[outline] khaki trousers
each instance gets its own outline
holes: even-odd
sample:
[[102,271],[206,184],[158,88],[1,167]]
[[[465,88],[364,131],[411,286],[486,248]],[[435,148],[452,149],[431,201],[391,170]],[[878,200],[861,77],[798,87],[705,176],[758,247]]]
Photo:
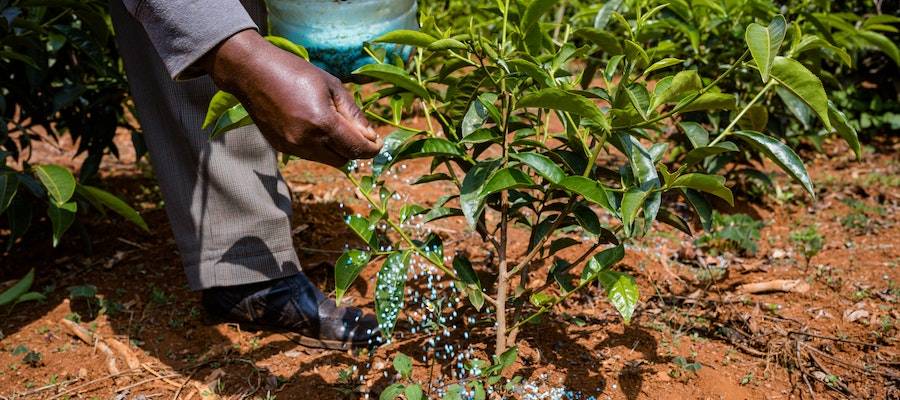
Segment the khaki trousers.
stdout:
[[[120,0],[111,0],[111,14],[137,113],[155,173],[165,201],[165,207],[182,259],[190,287],[194,290],[258,282],[296,274],[301,268],[293,247],[290,227],[291,211],[290,192],[279,171],[275,152],[255,126],[244,127],[212,141],[208,140],[208,132],[200,129],[210,99],[217,89],[208,76],[178,82],[171,78],[141,24],[130,15]],[[259,27],[265,27],[265,8],[261,1],[244,1],[244,5]]]

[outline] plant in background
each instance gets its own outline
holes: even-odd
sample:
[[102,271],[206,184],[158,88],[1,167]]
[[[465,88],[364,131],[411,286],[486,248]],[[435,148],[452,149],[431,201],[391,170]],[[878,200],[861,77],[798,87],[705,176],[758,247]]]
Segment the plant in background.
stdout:
[[[893,15],[883,15],[869,2],[866,9],[850,8],[848,3],[823,0],[798,0],[777,3],[770,0],[748,2],[732,1],[673,1],[615,0],[587,7],[571,6],[575,24],[580,27],[574,32],[580,43],[593,41],[592,37],[603,38],[607,54],[623,54],[624,49],[613,40],[631,29],[631,20],[641,18],[644,6],[666,6],[648,19],[647,26],[635,40],[651,51],[663,52],[700,71],[702,76],[717,74],[724,62],[739,57],[744,48],[746,26],[754,21],[769,20],[777,14],[784,14],[793,21],[787,34],[792,43],[787,55],[801,63],[818,76],[826,87],[839,91],[834,101],[818,112],[785,88],[775,88],[745,114],[739,125],[742,129],[765,130],[771,136],[782,138],[793,148],[809,143],[822,153],[821,142],[835,132],[844,139],[858,158],[861,150],[856,131],[864,126],[889,124],[897,104],[897,84],[878,76],[895,76],[900,57],[896,43],[896,25],[900,19]],[[771,186],[771,181],[754,163],[763,160],[758,153],[741,151],[722,154],[707,160],[703,167],[710,173],[723,173],[745,190],[759,185]],[[719,88],[725,92],[756,93],[766,82],[754,78],[755,68],[738,68],[731,79],[719,83]],[[698,120],[718,126],[724,115],[712,113],[705,115],[685,115],[686,120]],[[598,59],[587,59],[589,69],[609,57],[603,53]],[[684,135],[675,143],[689,151],[689,138]],[[829,113],[829,121],[814,117],[821,112]],[[865,92],[861,97],[844,93]],[[879,90],[862,89],[876,84]],[[873,75],[875,70],[884,72]]]
[[[371,207],[368,214],[347,217],[348,226],[368,245],[368,250],[348,249],[335,264],[336,293],[338,302],[365,266],[380,261],[375,291],[375,310],[383,333],[389,338],[404,307],[407,275],[414,260],[453,281],[475,309],[487,313],[493,322],[494,356],[498,362],[513,349],[519,331],[588,286],[599,285],[627,324],[631,321],[640,297],[634,278],[615,269],[625,255],[625,242],[641,239],[659,221],[690,234],[690,225],[675,211],[680,202],[690,204],[706,230],[712,228],[713,208],[709,195],[732,204],[733,196],[725,180],[718,155],[740,153],[769,158],[815,198],[812,182],[800,158],[786,144],[752,128],[765,129],[765,125],[749,123],[775,90],[789,92],[827,126],[844,126],[831,107],[819,77],[795,58],[804,42],[801,32],[779,15],[763,26],[753,22],[744,32],[746,45],[731,57],[717,59],[710,74],[675,57],[675,47],[642,45],[642,39],[653,28],[652,19],[669,6],[636,2],[631,19],[604,5],[595,18],[616,21],[626,30],[616,37],[600,29],[575,32],[565,19],[544,23],[556,0],[507,0],[480,7],[478,16],[448,28],[440,25],[436,16],[422,16],[423,31],[394,31],[375,41],[415,46],[417,51],[409,67],[396,60],[364,66],[355,72],[385,85],[360,102],[368,117],[398,129],[385,139],[385,147],[368,168],[349,167],[344,171]],[[448,255],[438,234],[417,235],[414,226],[446,218],[461,218],[484,242],[494,256],[475,266],[464,254]],[[428,204],[393,204],[397,192],[385,183],[384,173],[398,165],[416,159],[431,166],[414,184],[429,184],[445,195]],[[213,100],[206,124],[226,127],[237,104]],[[737,88],[735,72],[753,70],[754,90],[723,92],[723,87]],[[510,230],[523,229],[529,233],[528,246],[522,254],[511,250]],[[584,243],[583,252],[564,258],[561,250]],[[420,118],[423,128],[405,124],[412,114]],[[680,136],[688,138],[689,146],[673,146]],[[856,132],[844,131],[852,141]]]
[[851,209],[846,215],[839,220],[843,227],[851,230],[858,234],[874,232],[877,229],[882,217],[886,215],[886,211],[884,207],[877,205],[871,206],[864,201],[852,198],[849,198],[841,200]]
[[723,214],[714,211],[712,229],[702,234],[695,242],[700,247],[714,255],[729,252],[739,255],[755,255],[757,251],[757,244],[760,238],[760,230],[765,224],[746,214]]
[[16,304],[27,301],[37,301],[44,300],[45,297],[42,293],[30,291],[34,278],[34,270],[32,269],[21,279],[8,288],[0,293],[0,307],[8,305],[14,306]]
[[813,224],[803,229],[795,230],[790,233],[790,239],[794,245],[796,251],[804,256],[806,263],[806,267],[808,268],[811,259],[821,251],[824,245],[824,239],[818,230],[817,225]]
[[[138,157],[143,154],[143,146],[136,128],[127,123],[124,118],[128,88],[114,46],[111,26],[107,23],[106,2],[97,0],[61,3],[14,0],[0,2],[0,73],[4,77],[0,86],[0,217],[4,217],[9,234],[6,240],[7,251],[27,231],[40,208],[45,208],[51,222],[54,247],[73,222],[78,209],[90,204],[102,211],[108,209],[147,229],[139,215],[124,202],[111,194],[96,187],[83,184],[95,178],[102,157],[106,154],[118,155],[113,139],[117,128],[122,127],[132,130]],[[79,184],[69,170],[56,165],[31,165],[32,142],[48,136],[55,140],[67,133],[79,146],[76,154],[88,153],[81,167]]]

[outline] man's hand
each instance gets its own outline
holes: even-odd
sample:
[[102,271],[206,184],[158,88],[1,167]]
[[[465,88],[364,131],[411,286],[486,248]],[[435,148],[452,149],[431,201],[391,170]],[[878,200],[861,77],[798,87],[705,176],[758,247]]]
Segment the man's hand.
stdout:
[[208,53],[201,61],[219,88],[236,96],[243,104],[264,136],[277,151],[338,167],[353,159],[374,157],[382,146],[382,142],[363,116],[353,99],[338,79],[297,56],[282,50],[269,43],[254,30],[245,30],[230,37]]

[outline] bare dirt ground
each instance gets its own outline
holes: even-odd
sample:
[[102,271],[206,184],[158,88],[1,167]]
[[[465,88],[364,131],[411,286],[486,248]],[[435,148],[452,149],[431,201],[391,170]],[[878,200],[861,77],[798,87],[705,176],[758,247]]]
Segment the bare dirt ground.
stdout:
[[[896,139],[871,146],[861,162],[854,161],[843,145],[827,144],[827,154],[814,157],[808,166],[819,191],[814,204],[780,175],[776,180],[784,192],[766,203],[743,198],[734,211],[750,214],[765,222],[755,255],[712,255],[695,246],[691,237],[665,228],[630,246],[621,268],[638,277],[642,302],[632,323],[626,327],[597,288],[574,297],[539,324],[528,326],[519,336],[520,357],[509,374],[525,378],[515,397],[529,399],[719,399],[900,398],[900,354],[897,349],[900,290],[900,224],[900,166]],[[104,185],[138,207],[153,231],[147,235],[119,219],[82,215],[89,241],[73,229],[58,249],[51,248],[47,221],[32,226],[32,234],[11,253],[0,256],[0,282],[15,280],[33,267],[37,271],[36,290],[47,292],[47,301],[0,309],[0,399],[125,399],[250,398],[313,399],[373,398],[395,379],[390,357],[400,350],[414,358],[415,380],[433,383],[429,391],[434,396],[458,374],[454,353],[485,358],[492,334],[475,312],[449,295],[444,310],[448,336],[410,329],[416,323],[404,322],[394,342],[371,352],[354,353],[308,350],[296,344],[290,335],[242,331],[234,325],[206,325],[198,294],[187,289],[161,200],[145,161],[136,163],[122,134],[122,160],[106,160]],[[343,223],[343,215],[365,211],[365,205],[338,171],[306,162],[292,163],[284,171],[294,194],[294,240],[304,265],[335,260],[346,245],[361,245]],[[446,254],[465,250],[474,261],[483,261],[488,251],[461,221],[445,220],[434,229],[445,239]],[[790,234],[813,224],[825,239],[823,250],[806,262]],[[376,266],[371,264],[362,274],[347,301],[371,310]],[[794,292],[742,293],[740,284],[787,280],[799,285]],[[409,195],[394,205],[412,201],[427,205],[444,193],[438,184],[403,189]],[[70,145],[37,145],[43,162],[69,163]],[[328,267],[308,267],[306,273],[321,287],[333,290],[333,273]],[[428,167],[414,162],[389,179],[401,183]],[[412,299],[403,318],[418,321],[428,310]],[[410,283],[412,293],[426,292],[428,275],[420,272]],[[79,297],[86,285],[96,286],[96,297]],[[524,250],[528,237],[517,231],[517,247]],[[535,282],[543,282],[546,268],[535,268]],[[72,326],[81,327],[84,338],[75,337]],[[567,249],[572,254],[585,251],[587,246]]]

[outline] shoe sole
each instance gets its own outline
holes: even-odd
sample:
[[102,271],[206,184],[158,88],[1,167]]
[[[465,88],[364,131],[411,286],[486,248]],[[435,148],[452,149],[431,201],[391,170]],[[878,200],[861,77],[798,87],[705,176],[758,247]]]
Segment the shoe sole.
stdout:
[[208,317],[205,321],[205,325],[214,325],[226,323],[233,324],[237,324],[241,329],[249,331],[265,331],[274,333],[291,334],[290,340],[305,347],[322,349],[345,351],[349,350],[375,347],[368,340],[364,341],[353,341],[349,342],[345,341],[332,340],[309,337],[287,329],[246,322],[235,322],[213,317]]

